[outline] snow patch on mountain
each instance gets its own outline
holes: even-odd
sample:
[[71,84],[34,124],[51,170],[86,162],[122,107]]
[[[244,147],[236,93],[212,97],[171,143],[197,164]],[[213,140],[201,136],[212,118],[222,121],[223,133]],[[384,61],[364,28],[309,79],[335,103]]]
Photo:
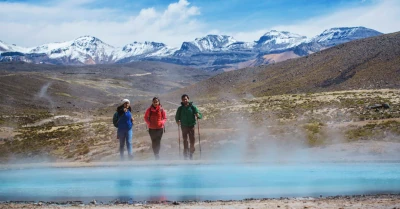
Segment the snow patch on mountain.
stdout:
[[171,47],[165,46],[167,47],[164,47],[152,53],[146,55],[146,57],[164,57],[173,55],[173,54],[179,49],[175,47]]
[[169,47],[162,43],[152,42],[147,42],[147,41],[143,43],[141,42],[134,42],[123,47],[115,50],[112,54],[114,60],[120,60],[128,57],[139,56],[147,57],[152,56],[168,56],[173,54],[173,53],[178,49]]
[[256,44],[256,42],[242,42],[238,41],[238,42],[233,43],[227,46],[226,49],[226,50],[239,51],[246,50],[251,51],[253,49]]
[[9,44],[5,43],[0,40],[0,52],[18,52],[25,53],[29,52],[30,48],[21,47],[14,44]]
[[226,49],[226,47],[236,42],[237,42],[233,37],[225,35],[207,35],[206,37],[200,38],[196,38],[192,43],[199,48],[201,52],[206,51],[218,51]]
[[256,43],[255,47],[263,51],[269,52],[272,51],[284,50],[287,49],[292,48],[299,45],[307,40],[307,38],[308,37],[297,34],[292,33],[285,31],[281,31],[271,30],[260,37],[260,38]]
[[324,31],[319,35],[313,38],[312,38],[310,42],[315,42],[328,46],[330,46],[358,39],[374,36],[380,35],[383,34],[379,32],[374,30],[363,27],[337,27],[339,28],[334,28],[328,29]]
[[181,47],[179,51],[184,52],[209,52],[224,51],[229,50],[228,46],[232,44],[238,42],[233,37],[225,35],[208,35],[206,36],[201,38],[197,38],[193,41],[189,42],[184,42]]
[[343,38],[350,36],[356,32],[357,30],[357,28],[348,28],[343,30],[343,28],[332,28],[322,32],[319,36],[315,37],[314,41],[318,42],[322,42],[334,39],[338,39]]

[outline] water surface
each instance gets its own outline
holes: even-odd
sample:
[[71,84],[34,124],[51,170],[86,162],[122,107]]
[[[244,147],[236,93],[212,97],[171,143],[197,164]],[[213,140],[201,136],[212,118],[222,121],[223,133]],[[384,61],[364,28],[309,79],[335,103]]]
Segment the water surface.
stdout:
[[162,200],[180,201],[187,200],[238,200],[248,198],[301,197],[310,196],[315,196],[392,193],[400,193],[400,163],[324,163],[310,164],[306,163],[277,165],[255,164],[211,165],[131,166],[109,167],[57,168],[50,168],[11,170],[0,170],[0,201],[14,200],[31,201],[57,201],[78,200],[86,202],[95,199],[99,201],[110,201],[115,199],[140,201],[149,200],[157,201]]

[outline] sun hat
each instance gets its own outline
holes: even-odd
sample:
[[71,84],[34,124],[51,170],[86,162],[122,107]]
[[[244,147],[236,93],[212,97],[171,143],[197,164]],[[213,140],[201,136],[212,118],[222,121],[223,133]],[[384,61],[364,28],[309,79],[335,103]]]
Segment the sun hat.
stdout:
[[127,99],[123,99],[122,102],[122,104],[129,103],[131,102]]

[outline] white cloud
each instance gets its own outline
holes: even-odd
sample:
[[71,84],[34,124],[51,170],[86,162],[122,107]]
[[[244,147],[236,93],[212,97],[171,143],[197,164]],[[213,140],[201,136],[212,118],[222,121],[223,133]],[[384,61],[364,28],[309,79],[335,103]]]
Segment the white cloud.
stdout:
[[345,27],[362,26],[376,30],[385,33],[400,31],[400,1],[394,0],[379,0],[376,4],[357,8],[347,9],[335,12],[335,13],[320,17],[316,17],[290,25],[279,25],[272,27],[273,29],[290,31],[311,37],[320,34],[323,30],[335,27]]
[[384,33],[388,33],[400,31],[400,1],[394,0],[378,0],[372,5],[355,8],[343,9],[327,15],[315,17],[309,19],[296,21],[295,23],[288,25],[276,25],[269,28],[259,29],[252,31],[239,31],[231,33],[237,40],[248,41],[253,41],[257,40],[266,32],[273,29],[281,31],[287,31],[310,37],[312,37],[321,33],[326,29],[337,27],[349,27],[362,26],[376,30]]
[[137,41],[151,41],[162,42],[171,46],[179,47],[183,41],[190,41],[208,34],[219,34],[230,35],[240,41],[256,41],[267,31],[273,29],[293,32],[310,37],[320,34],[324,30],[332,27],[355,26],[364,26],[386,33],[400,31],[400,1],[394,0],[375,0],[373,5],[369,4],[356,8],[341,9],[333,13],[298,21],[288,25],[282,25],[278,23],[274,26],[256,29],[252,31],[221,31],[217,26],[209,27],[213,24],[200,21],[196,18],[201,14],[199,8],[191,5],[187,0],[178,0],[162,10],[156,9],[151,7],[127,14],[115,9],[101,8],[92,9],[86,6],[95,0],[63,0],[52,4],[34,5],[23,3],[16,3],[0,2],[0,40],[22,46],[29,47],[51,42],[58,42],[71,40],[84,35],[96,36],[105,42],[114,46],[122,46]]
[[192,40],[196,37],[204,35],[202,31],[205,25],[194,18],[200,14],[199,8],[190,5],[187,0],[179,0],[178,2],[170,4],[164,11],[158,11],[153,8],[148,8],[142,9],[137,15],[129,15],[120,21],[121,17],[116,10],[106,9],[88,9],[82,6],[91,2],[92,0],[79,1],[77,0],[69,0],[67,1],[61,1],[54,5],[37,6],[20,3],[0,3],[0,35],[0,39],[8,43],[14,43],[18,45],[29,47],[51,42],[60,42],[74,39],[83,35],[92,35],[97,37],[109,44],[116,46],[121,46],[136,41],[151,41],[162,42],[172,46],[179,47],[182,41]]

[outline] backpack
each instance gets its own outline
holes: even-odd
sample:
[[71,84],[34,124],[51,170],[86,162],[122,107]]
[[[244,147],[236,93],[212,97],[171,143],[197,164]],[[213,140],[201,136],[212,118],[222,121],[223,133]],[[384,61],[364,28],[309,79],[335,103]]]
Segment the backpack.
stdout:
[[117,128],[118,128],[119,116],[118,112],[116,111],[113,116],[113,125]]

